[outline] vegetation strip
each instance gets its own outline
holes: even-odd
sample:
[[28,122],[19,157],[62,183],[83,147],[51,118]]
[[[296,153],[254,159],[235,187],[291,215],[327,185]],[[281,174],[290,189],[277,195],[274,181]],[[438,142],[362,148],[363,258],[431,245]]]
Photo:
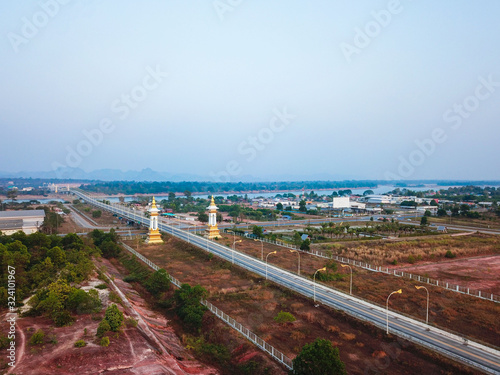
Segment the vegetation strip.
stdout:
[[[269,354],[278,361],[290,369],[293,369],[291,359],[259,337],[218,308],[203,298],[200,302],[210,310],[215,315],[227,324],[236,330],[244,336],[250,341]],[[120,244],[127,250],[154,270],[156,271],[161,268],[123,242]],[[179,288],[181,287],[182,283],[178,280],[169,275],[172,283]]]

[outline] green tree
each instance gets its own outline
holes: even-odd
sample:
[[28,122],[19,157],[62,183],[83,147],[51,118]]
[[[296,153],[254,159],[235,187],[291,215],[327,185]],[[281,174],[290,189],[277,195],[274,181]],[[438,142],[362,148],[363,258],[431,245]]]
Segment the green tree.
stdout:
[[119,245],[118,245],[114,242],[110,240],[106,240],[106,241],[102,243],[99,247],[102,251],[102,255],[106,258],[115,258],[121,253],[121,249]]
[[207,223],[209,218],[207,213],[202,211],[198,213],[198,219],[200,222]]
[[424,216],[429,217],[432,215],[430,210],[425,210]]
[[340,360],[338,348],[332,346],[331,341],[317,338],[313,343],[304,345],[300,353],[295,358],[293,361],[293,370],[289,371],[291,375],[346,375],[345,364]]
[[299,203],[299,211],[304,212],[306,212],[307,211],[306,206],[306,202],[305,200],[301,200]]
[[124,318],[123,314],[118,308],[116,304],[113,304],[107,308],[105,313],[105,317],[104,319],[109,323],[110,329],[111,331],[116,332],[119,330],[123,322]]
[[67,261],[66,257],[66,253],[59,247],[56,246],[51,249],[47,250],[47,255],[55,266],[59,268],[63,267],[66,263]]
[[111,330],[111,328],[108,321],[105,319],[104,319],[99,323],[99,327],[98,325],[96,336],[101,337],[105,336],[103,335],[105,334]]
[[152,294],[156,296],[168,290],[170,286],[171,281],[169,276],[165,269],[159,269],[152,274],[148,279],[145,284],[146,289]]
[[300,246],[301,245],[303,241],[302,241],[300,233],[299,233],[295,231],[293,237],[293,242],[296,246]]
[[276,209],[282,211],[283,209],[283,205],[281,202],[276,205]]
[[420,224],[421,226],[425,226],[428,225],[428,217],[426,216],[422,216],[421,219]]
[[176,307],[175,310],[177,315],[178,315],[189,330],[196,332],[200,330],[204,313],[208,309],[200,303],[200,300],[206,298],[208,291],[199,285],[192,287],[188,284],[182,284],[180,289],[176,290],[174,294],[174,299]]
[[176,194],[173,192],[169,192],[168,195],[168,200],[170,201],[174,201],[176,198]]
[[445,209],[441,208],[440,207],[437,211],[437,215],[438,217],[442,217],[447,216],[447,211]]
[[100,210],[96,210],[92,211],[92,217],[95,218],[100,218],[102,215],[102,211]]
[[311,242],[308,238],[306,239],[301,243],[300,248],[302,250],[306,250],[306,251],[310,250],[310,244]]
[[363,196],[372,195],[374,195],[374,191],[372,190],[366,190],[363,192]]
[[259,237],[263,237],[263,227],[255,225],[254,225],[252,229],[252,233],[256,236]]

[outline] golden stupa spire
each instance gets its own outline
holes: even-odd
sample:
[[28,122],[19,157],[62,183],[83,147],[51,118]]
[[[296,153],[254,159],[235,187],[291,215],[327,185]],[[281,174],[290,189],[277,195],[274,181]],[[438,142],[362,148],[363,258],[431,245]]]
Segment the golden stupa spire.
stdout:
[[212,194],[211,201],[210,205],[215,205],[214,198],[214,197]]
[[153,195],[152,204],[151,208],[156,209],[157,208],[156,205],[155,198]]

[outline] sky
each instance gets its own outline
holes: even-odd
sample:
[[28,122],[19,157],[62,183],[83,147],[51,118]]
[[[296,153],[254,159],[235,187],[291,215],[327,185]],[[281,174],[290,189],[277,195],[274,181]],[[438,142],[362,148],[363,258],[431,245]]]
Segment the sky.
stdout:
[[216,181],[238,181],[248,175],[265,178],[300,175],[323,179],[500,179],[500,63],[500,2],[495,0],[446,2],[398,0],[385,1],[205,0],[51,0],[27,1],[0,2],[0,171],[48,171],[62,168],[139,170],[147,168],[162,172],[207,176]]

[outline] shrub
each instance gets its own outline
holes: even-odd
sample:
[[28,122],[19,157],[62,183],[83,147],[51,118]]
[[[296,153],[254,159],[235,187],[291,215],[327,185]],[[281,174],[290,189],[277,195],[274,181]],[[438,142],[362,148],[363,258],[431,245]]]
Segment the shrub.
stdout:
[[111,330],[111,328],[107,320],[105,319],[103,319],[100,323],[98,327],[96,335],[99,337],[105,336],[104,335],[105,333]]
[[407,259],[408,263],[413,264],[414,264],[416,260],[414,256],[413,255],[409,255]]
[[324,374],[337,374],[342,375],[346,374],[345,366],[339,357],[339,352],[338,348],[334,347],[329,340],[321,339],[316,339],[313,343],[307,344],[302,348],[301,352],[297,355],[293,361],[293,370],[290,371],[290,374],[297,375]]
[[100,341],[100,346],[106,347],[109,346],[110,342],[109,338],[108,336],[104,336]]
[[208,293],[204,288],[199,285],[192,287],[188,284],[182,284],[180,289],[176,290],[174,294],[174,298],[176,306],[175,311],[176,313],[181,319],[188,329],[195,331],[200,331],[203,316],[207,308],[200,303],[201,298],[205,298]]
[[296,319],[291,313],[287,312],[280,311],[277,315],[277,316],[273,318],[277,323],[282,324],[292,322],[294,322]]
[[75,342],[74,345],[74,346],[80,348],[78,347],[82,347],[86,346],[86,342],[83,340],[79,340]]
[[105,316],[105,320],[109,323],[110,329],[111,331],[116,332],[118,331],[122,324],[124,319],[123,313],[121,312],[115,304],[113,304],[106,309]]
[[29,343],[32,345],[36,345],[43,344],[44,342],[45,334],[43,330],[42,329],[38,329],[31,337]]
[[455,254],[451,252],[453,251],[449,250],[445,253],[445,257],[448,258],[450,258],[451,259],[456,257],[456,254]]
[[92,211],[92,217],[95,218],[100,218],[102,215],[102,211],[100,210],[94,210],[96,211]]
[[126,319],[125,323],[127,326],[136,327],[137,327],[138,323],[138,321],[137,320],[130,317]]
[[71,313],[65,310],[63,311],[57,312],[52,315],[55,325],[59,327],[68,326],[72,325],[74,321],[73,316],[72,318]]
[[165,269],[159,269],[150,276],[144,285],[149,292],[155,296],[157,296],[162,293],[168,290],[170,286],[170,277]]
[[108,287],[107,285],[103,283],[104,284],[100,284],[95,287],[96,288],[101,290],[109,288]]

